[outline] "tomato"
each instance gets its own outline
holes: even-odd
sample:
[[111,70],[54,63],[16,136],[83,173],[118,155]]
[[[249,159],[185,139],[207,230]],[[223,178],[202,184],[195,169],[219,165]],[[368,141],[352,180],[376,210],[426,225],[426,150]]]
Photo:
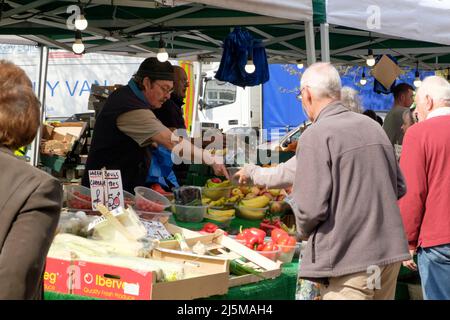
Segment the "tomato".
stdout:
[[147,212],[160,212],[164,211],[164,205],[157,203],[147,199],[140,198],[136,200],[136,208],[139,210]]

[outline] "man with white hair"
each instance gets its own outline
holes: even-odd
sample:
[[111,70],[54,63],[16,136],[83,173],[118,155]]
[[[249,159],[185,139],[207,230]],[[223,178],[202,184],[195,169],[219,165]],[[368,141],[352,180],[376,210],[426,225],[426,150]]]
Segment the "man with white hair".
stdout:
[[362,109],[361,102],[358,91],[350,87],[345,86],[341,90],[341,99],[340,99],[343,105],[345,106],[351,111],[358,113],[362,113]]
[[397,201],[405,193],[402,176],[397,163],[392,145],[381,127],[366,116],[349,111],[340,101],[341,83],[339,73],[330,63],[317,63],[310,66],[305,72],[301,80],[302,104],[308,117],[314,123],[300,136],[297,160],[296,176],[294,180],[291,205],[296,217],[297,228],[303,237],[308,237],[308,242],[302,260],[299,277],[321,283],[321,296],[325,299],[393,299],[395,294],[396,280],[402,261],[409,259],[408,249]]
[[[399,202],[400,209],[407,235],[411,256],[417,249],[419,270],[425,299],[450,299],[450,163],[450,85],[444,78],[433,76],[424,80],[416,95],[416,112],[418,116],[419,122],[409,128],[405,135],[400,165],[406,180],[408,192]],[[416,264],[411,260],[403,264],[412,270],[417,270]]]

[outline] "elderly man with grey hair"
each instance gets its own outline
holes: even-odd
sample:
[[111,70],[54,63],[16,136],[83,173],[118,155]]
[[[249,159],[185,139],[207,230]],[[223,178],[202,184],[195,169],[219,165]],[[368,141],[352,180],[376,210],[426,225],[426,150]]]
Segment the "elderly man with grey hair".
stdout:
[[405,192],[403,179],[397,163],[392,145],[381,127],[366,116],[349,111],[340,101],[341,85],[340,77],[336,69],[329,63],[317,63],[310,66],[305,72],[301,80],[302,104],[308,117],[314,123],[300,136],[297,157],[297,173],[294,179],[291,205],[296,217],[297,228],[308,240],[300,270],[300,277],[321,283],[321,295],[323,299],[394,299],[396,282],[401,263],[409,258],[408,249],[397,201]]
[[340,99],[343,105],[349,109],[351,111],[358,113],[362,113],[361,101],[359,97],[359,92],[356,90],[350,87],[343,87],[341,90],[341,97]]
[[[449,212],[450,204],[450,168],[449,164],[450,154],[450,85],[444,78],[433,76],[424,80],[416,95],[416,112],[420,122],[410,127],[405,135],[400,166],[405,176],[408,192],[399,202],[400,209],[407,235],[411,256],[417,250],[420,278],[425,299],[450,300],[450,216]],[[410,269],[417,270],[417,266],[412,259],[403,264]]]
[[304,111],[313,123],[301,136],[295,158],[274,168],[262,168],[247,165],[238,174],[241,183],[250,178],[255,183],[274,187],[294,183],[291,204],[297,220],[297,228],[305,239],[309,238],[300,267],[301,278],[323,283],[320,293],[324,299],[394,299],[396,280],[401,262],[409,258],[407,244],[396,200],[405,193],[403,180],[396,161],[392,145],[379,125],[366,116],[352,112],[339,101],[341,97],[341,82],[338,72],[331,64],[318,63],[308,67],[301,80],[301,93]]

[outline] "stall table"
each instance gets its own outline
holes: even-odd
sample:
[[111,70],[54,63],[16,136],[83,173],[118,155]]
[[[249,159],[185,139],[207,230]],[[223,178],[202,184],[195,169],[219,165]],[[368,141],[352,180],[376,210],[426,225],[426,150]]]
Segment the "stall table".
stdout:
[[[213,296],[206,299],[211,300],[260,300],[264,299],[269,300],[294,300],[295,296],[298,262],[293,262],[282,266],[282,272],[280,276],[274,279],[263,280],[259,282],[236,287],[229,288],[229,292],[225,295]],[[48,291],[44,293],[44,300],[96,300],[93,298],[76,295],[58,293]],[[276,292],[277,296],[274,296],[274,292]]]

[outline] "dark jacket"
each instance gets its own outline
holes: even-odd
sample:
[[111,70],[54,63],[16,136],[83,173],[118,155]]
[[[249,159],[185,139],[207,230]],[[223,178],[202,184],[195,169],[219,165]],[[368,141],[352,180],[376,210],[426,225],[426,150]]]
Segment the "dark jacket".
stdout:
[[141,109],[149,109],[149,106],[135,95],[129,85],[116,89],[108,98],[102,110],[98,116],[95,123],[93,136],[90,149],[82,182],[84,186],[89,187],[89,181],[88,170],[98,170],[104,167],[109,170],[120,170],[122,179],[123,189],[134,194],[134,187],[144,185],[149,166],[149,158],[147,148],[141,146],[134,140],[117,128],[117,118],[122,114],[129,111]]
[[12,152],[4,148],[0,148],[0,167],[2,171],[0,179],[0,300],[9,299],[43,299],[43,274],[47,254],[55,233],[60,214],[62,203],[62,188],[59,181],[42,171],[15,157]]
[[171,128],[182,129],[186,129],[183,111],[182,107],[184,104],[183,98],[179,97],[172,93],[171,98],[164,103],[161,108],[153,110],[154,114],[166,127]]
[[365,271],[372,265],[383,266],[410,258],[397,200],[405,194],[404,182],[396,160],[393,147],[380,126],[366,116],[349,111],[339,101],[329,105],[322,110],[317,119],[301,136],[298,143],[297,166],[293,188],[294,210],[299,230],[310,236],[302,261],[300,276],[310,278],[320,278],[333,277]]

